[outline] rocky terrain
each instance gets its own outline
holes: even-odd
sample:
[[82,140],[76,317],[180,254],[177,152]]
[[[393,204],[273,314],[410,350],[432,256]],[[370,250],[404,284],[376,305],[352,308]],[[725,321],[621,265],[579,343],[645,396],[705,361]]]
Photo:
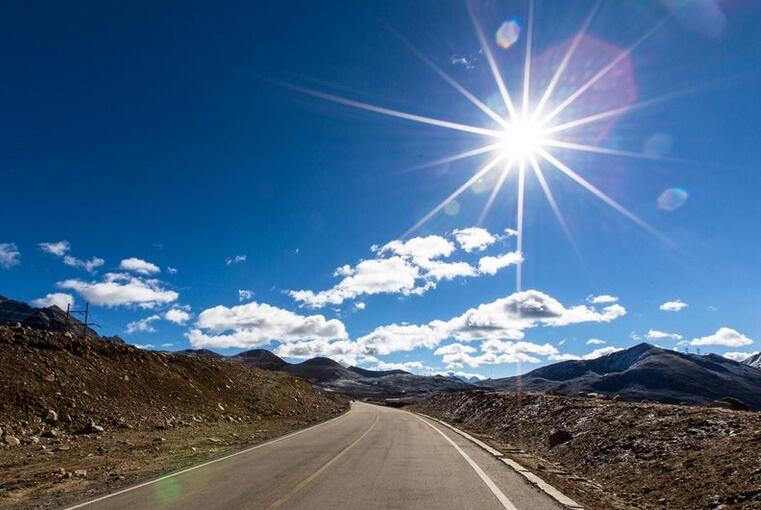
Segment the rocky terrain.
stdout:
[[643,509],[706,510],[761,509],[761,413],[715,408],[615,401],[610,399],[476,391],[461,393],[436,395],[416,405],[414,409],[452,423],[476,434],[591,509],[639,510]]
[[[85,329],[83,323],[77,319],[75,314],[66,315],[66,311],[55,305],[43,308],[35,308],[23,302],[0,296],[0,325],[10,325],[18,323],[24,326],[51,331],[63,332],[67,331],[77,336],[85,334],[89,338],[99,338],[98,332],[89,327]],[[110,337],[106,339],[124,342],[119,337]]]
[[382,398],[417,397],[430,395],[439,392],[460,391],[472,389],[473,385],[453,377],[416,375],[402,370],[375,371],[353,366],[345,367],[339,363],[328,358],[318,357],[295,364],[289,363],[267,350],[255,349],[226,358],[231,361],[246,364],[267,370],[287,372],[311,381],[321,388],[334,392],[338,392],[358,398]]
[[212,357],[179,355],[144,351],[128,345],[91,338],[82,340],[68,332],[44,331],[17,325],[0,327],[0,508],[52,508],[160,473],[336,416],[349,407],[346,398],[315,389],[310,383],[286,373],[270,372]]
[[576,395],[590,393],[612,396],[629,401],[653,401],[677,404],[708,404],[728,398],[738,401],[751,409],[761,410],[761,369],[713,354],[702,355],[682,353],[657,347],[645,343],[592,360],[566,361],[539,368],[520,376],[483,381],[476,384],[484,389],[552,393],[567,395]]

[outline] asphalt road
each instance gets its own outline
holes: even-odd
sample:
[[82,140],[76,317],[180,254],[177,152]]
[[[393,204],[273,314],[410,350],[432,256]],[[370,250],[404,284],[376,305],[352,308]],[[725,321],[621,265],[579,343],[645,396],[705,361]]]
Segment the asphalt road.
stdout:
[[355,402],[347,414],[320,425],[250,449],[91,501],[70,508],[121,510],[152,509],[212,510],[216,509],[299,510],[451,509],[496,510],[558,510],[559,506],[503,464],[466,439],[439,424],[404,411]]

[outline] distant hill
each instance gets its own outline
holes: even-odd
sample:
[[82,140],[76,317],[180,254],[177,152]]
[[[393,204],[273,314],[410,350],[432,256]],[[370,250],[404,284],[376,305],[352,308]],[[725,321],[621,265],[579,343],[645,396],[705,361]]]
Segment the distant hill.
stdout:
[[421,396],[443,391],[462,391],[473,389],[473,386],[463,381],[441,376],[425,376],[415,375],[402,370],[375,371],[353,366],[348,368],[329,358],[318,357],[294,364],[289,363],[271,352],[263,349],[255,349],[242,352],[226,358],[230,361],[250,365],[261,369],[286,372],[306,379],[325,389],[358,397],[382,397]]
[[[0,325],[11,325],[19,322],[24,327],[57,332],[69,332],[78,336],[83,334],[83,323],[70,314],[67,321],[66,312],[55,305],[43,308],[35,308],[23,302],[0,296]],[[88,327],[86,333],[88,338],[100,338],[99,334],[94,330]],[[117,337],[109,337],[104,339],[118,342],[123,340]]]
[[583,393],[596,393],[609,396],[616,396],[627,401],[653,401],[669,403],[707,404],[727,398],[738,400],[751,409],[761,410],[761,370],[714,354],[703,355],[687,354],[664,349],[644,343],[592,360],[566,361],[539,368],[521,376],[481,381],[476,386],[502,391],[548,392],[566,395],[577,395]]

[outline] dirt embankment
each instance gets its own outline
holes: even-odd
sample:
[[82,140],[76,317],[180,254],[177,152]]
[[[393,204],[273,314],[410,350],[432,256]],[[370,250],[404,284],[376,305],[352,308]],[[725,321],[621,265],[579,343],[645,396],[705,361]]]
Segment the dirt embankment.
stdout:
[[310,383],[287,374],[270,372],[217,359],[190,357],[150,352],[114,342],[76,339],[69,334],[2,326],[0,334],[0,508],[55,507],[221,454],[225,451],[257,442],[336,416],[348,408],[348,399],[314,389]]
[[761,414],[747,411],[642,403],[628,403],[592,398],[579,398],[533,394],[470,392],[435,396],[415,406],[416,410],[439,418],[481,435],[488,441],[591,509],[713,509],[761,509]]

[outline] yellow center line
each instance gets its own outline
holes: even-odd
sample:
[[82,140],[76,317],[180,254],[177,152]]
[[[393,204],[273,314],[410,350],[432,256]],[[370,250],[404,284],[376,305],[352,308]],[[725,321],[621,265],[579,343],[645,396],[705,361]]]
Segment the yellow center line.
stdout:
[[272,510],[280,506],[291,497],[317,478],[335,462],[364,438],[368,435],[370,431],[374,428],[377,423],[379,414],[376,414],[373,422],[367,430],[358,438],[350,444],[341,449],[336,455],[326,462],[314,472],[300,482],[286,494],[281,497],[268,506],[266,510]]

